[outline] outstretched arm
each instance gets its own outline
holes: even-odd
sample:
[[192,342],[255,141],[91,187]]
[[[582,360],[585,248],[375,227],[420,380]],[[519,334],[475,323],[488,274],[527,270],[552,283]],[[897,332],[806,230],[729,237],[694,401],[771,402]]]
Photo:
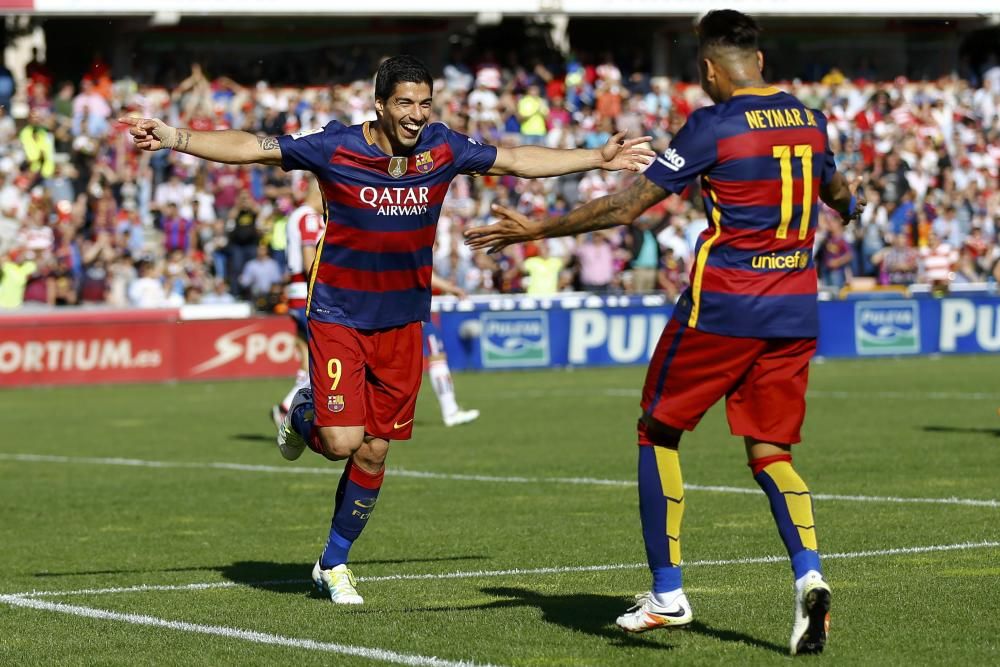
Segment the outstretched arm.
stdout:
[[492,175],[513,175],[525,178],[550,177],[599,168],[610,171],[625,169],[638,172],[650,162],[656,152],[637,146],[652,139],[648,136],[625,140],[626,132],[618,132],[600,149],[555,149],[538,146],[520,146],[512,148],[498,148],[495,162],[488,173]]
[[462,299],[467,296],[465,291],[452,282],[440,276],[436,273],[432,273],[431,282],[432,289],[439,291],[444,294],[452,295]]
[[172,127],[157,119],[148,119],[133,117],[123,117],[118,120],[128,125],[135,146],[141,150],[154,151],[165,148],[172,149],[205,159],[230,164],[250,164],[281,165],[281,153],[277,138],[257,136],[247,132],[235,130],[201,131]]
[[[829,183],[820,187],[820,197],[825,204],[839,213],[845,223],[859,219],[867,203],[861,184],[862,179],[860,175],[853,183],[848,183],[847,179],[839,172],[835,172]],[[852,200],[854,205],[852,210]]]
[[512,210],[496,205],[492,210],[500,217],[499,221],[491,225],[465,230],[466,244],[474,248],[495,252],[513,244],[550,237],[574,235],[631,223],[645,210],[667,197],[670,193],[643,176],[627,189],[595,199],[563,216],[539,221],[532,220]]

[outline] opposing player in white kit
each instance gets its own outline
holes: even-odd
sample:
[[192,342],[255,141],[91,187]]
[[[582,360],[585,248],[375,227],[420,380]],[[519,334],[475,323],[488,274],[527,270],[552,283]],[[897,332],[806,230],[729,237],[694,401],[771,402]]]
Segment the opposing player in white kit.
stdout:
[[308,341],[306,311],[309,275],[316,253],[316,246],[325,229],[324,205],[322,195],[315,180],[309,176],[307,190],[304,200],[291,214],[286,227],[287,243],[287,272],[290,277],[286,290],[289,314],[296,323],[297,347],[300,364],[293,386],[280,403],[272,407],[271,415],[276,427],[280,428],[282,420],[299,388],[309,385]]
[[[444,424],[449,427],[468,423],[478,418],[480,414],[479,409],[460,409],[455,396],[455,392],[443,342],[438,327],[439,316],[432,313],[431,320],[423,323],[423,342],[427,371],[431,381],[432,388],[438,400]],[[455,284],[432,273],[432,289],[443,294],[453,295],[459,298],[465,298],[465,292]]]

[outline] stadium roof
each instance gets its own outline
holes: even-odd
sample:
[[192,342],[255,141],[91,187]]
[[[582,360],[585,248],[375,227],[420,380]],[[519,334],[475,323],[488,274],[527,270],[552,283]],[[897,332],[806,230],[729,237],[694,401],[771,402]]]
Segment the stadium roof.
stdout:
[[606,0],[507,0],[502,4],[480,0],[382,0],[377,3],[355,3],[319,0],[161,0],[152,7],[127,0],[0,0],[0,14],[149,16],[161,23],[176,22],[182,16],[334,15],[353,16],[447,16],[561,14],[573,16],[694,16],[713,8],[733,8],[755,15],[788,16],[900,16],[949,18],[987,16],[1000,23],[1000,7],[995,0],[951,0],[945,3],[934,0],[844,0],[834,3],[806,3],[789,0],[733,0],[717,5],[708,5],[702,0],[617,0],[613,3]]

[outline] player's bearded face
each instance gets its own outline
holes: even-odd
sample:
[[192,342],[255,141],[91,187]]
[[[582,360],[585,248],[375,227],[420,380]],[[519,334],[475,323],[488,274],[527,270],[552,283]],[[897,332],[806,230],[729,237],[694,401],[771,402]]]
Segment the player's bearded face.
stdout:
[[380,112],[380,122],[382,130],[398,145],[409,148],[416,144],[423,129],[430,120],[432,96],[430,87],[425,83],[402,82],[397,84],[391,96],[382,105]]

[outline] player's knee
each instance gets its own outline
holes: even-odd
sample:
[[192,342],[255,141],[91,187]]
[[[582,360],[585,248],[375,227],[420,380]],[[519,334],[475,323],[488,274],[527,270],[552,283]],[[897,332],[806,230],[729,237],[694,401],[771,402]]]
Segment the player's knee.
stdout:
[[674,449],[678,448],[683,430],[664,424],[645,414],[639,421],[637,426],[638,436],[638,442],[640,446],[660,446]]
[[349,458],[360,448],[363,442],[363,431],[345,430],[337,428],[320,428],[319,433],[319,439],[323,455],[332,460],[343,460]]
[[388,442],[383,439],[365,436],[365,445],[359,448],[354,454],[352,458],[355,464],[371,474],[377,474],[384,468],[384,464],[388,453]]

